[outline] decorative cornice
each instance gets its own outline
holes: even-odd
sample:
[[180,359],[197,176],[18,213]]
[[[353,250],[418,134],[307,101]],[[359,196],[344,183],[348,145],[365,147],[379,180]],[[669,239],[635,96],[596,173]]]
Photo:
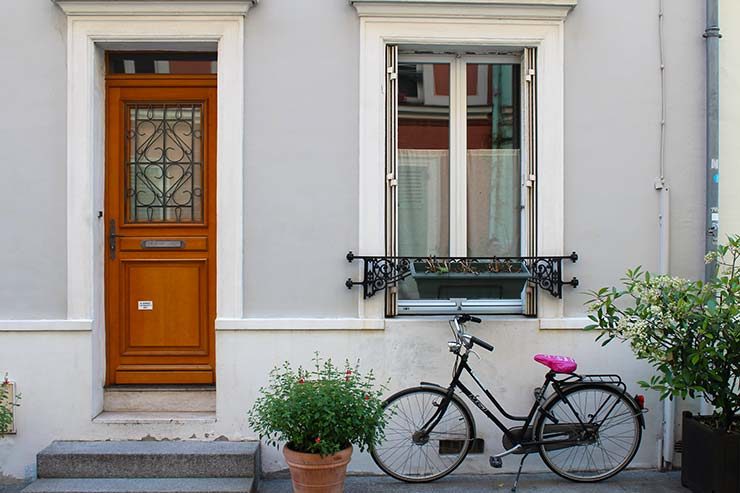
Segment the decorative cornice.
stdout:
[[562,21],[577,4],[579,0],[349,0],[350,4],[355,7],[360,17],[441,18],[480,18],[546,20],[553,20]]
[[56,4],[69,16],[135,16],[160,15],[164,16],[181,15],[214,16],[232,16],[237,15],[242,16],[246,15],[249,9],[257,4],[260,0],[51,0]]

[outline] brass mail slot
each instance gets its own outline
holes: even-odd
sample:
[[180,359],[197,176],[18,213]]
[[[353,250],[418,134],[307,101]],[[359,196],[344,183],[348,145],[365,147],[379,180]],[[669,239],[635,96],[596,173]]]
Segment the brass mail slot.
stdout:
[[141,240],[141,247],[145,249],[178,249],[185,248],[185,241],[181,240]]

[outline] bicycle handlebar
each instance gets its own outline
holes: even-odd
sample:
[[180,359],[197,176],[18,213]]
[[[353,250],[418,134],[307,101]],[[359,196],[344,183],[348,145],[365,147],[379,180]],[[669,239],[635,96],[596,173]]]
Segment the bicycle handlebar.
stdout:
[[494,346],[474,336],[470,336],[470,339],[473,343],[478,345],[489,351],[493,351],[494,350]]
[[466,314],[462,314],[458,316],[457,317],[458,323],[465,323],[469,321],[476,323],[481,323],[482,320],[480,318],[476,317]]

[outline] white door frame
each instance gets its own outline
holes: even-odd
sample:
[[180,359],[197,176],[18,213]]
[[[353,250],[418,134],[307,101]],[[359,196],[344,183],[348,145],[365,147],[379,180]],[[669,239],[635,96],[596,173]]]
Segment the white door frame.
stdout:
[[216,253],[217,283],[217,318],[241,318],[243,311],[243,267],[244,71],[244,15],[257,0],[166,1],[126,2],[56,0],[67,16],[67,319],[92,320],[93,396],[93,415],[100,411],[105,370],[104,259],[106,252],[105,229],[101,215],[104,202],[105,127],[105,48],[145,46],[150,49],[158,44],[211,44],[218,49],[217,102],[217,249]]

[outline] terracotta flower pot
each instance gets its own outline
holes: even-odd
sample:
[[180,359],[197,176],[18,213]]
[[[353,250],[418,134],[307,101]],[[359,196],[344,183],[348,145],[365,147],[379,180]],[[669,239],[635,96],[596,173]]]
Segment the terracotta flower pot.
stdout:
[[290,470],[294,493],[343,493],[346,469],[352,454],[352,445],[330,456],[323,457],[319,454],[313,454],[297,452],[285,446],[282,450]]

